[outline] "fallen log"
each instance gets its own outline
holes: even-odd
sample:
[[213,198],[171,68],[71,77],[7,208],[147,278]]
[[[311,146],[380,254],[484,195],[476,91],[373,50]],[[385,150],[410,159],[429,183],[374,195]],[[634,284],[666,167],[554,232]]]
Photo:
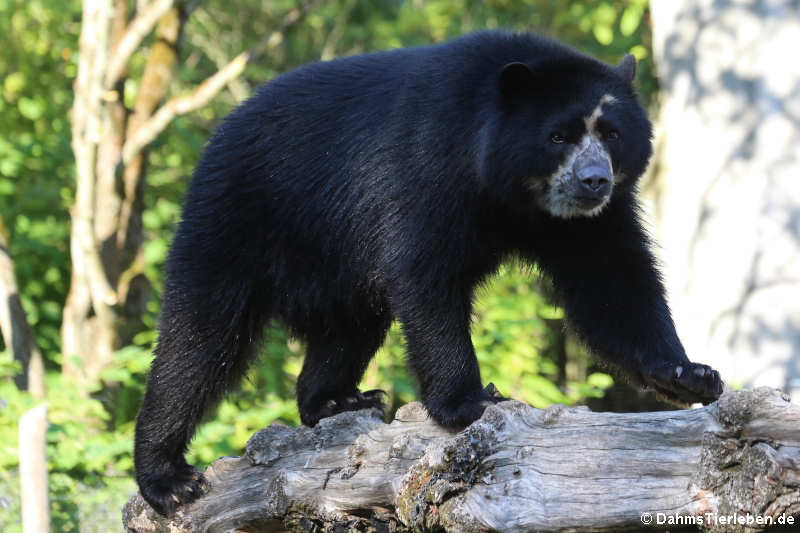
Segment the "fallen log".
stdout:
[[382,421],[377,411],[346,412],[321,421],[314,429],[274,424],[256,433],[248,442],[244,456],[220,458],[205,470],[209,489],[201,499],[180,509],[172,519],[161,518],[136,494],[123,508],[123,522],[128,532],[215,532],[234,531],[373,532],[432,531],[459,532],[608,531],[647,526],[656,530],[694,524],[708,531],[760,531],[770,524],[800,524],[800,408],[777,390],[728,391],[715,403],[699,409],[627,414],[590,412],[587,408],[556,406],[541,410],[510,400],[488,408],[483,417],[461,432],[448,432],[431,421],[419,402],[403,406],[389,425]]

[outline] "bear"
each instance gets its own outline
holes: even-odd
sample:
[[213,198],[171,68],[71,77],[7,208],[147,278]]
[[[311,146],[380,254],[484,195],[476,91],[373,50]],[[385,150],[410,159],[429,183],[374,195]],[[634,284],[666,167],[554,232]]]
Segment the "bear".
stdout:
[[157,344],[135,432],[135,473],[142,497],[166,517],[204,492],[204,477],[183,458],[200,418],[244,375],[268,319],[279,319],[306,347],[304,363],[295,388],[301,421],[308,426],[341,411],[382,407],[382,391],[359,391],[356,386],[394,319],[400,322],[421,400],[434,421],[449,428],[466,427],[503,396],[483,387],[470,336],[471,306],[475,288],[510,258],[533,264],[549,279],[572,328],[594,354],[626,373],[631,380],[680,404],[713,402],[722,392],[722,382],[716,370],[689,360],[676,332],[648,237],[642,226],[635,185],[651,157],[651,125],[633,87],[636,63],[630,54],[613,67],[550,39],[524,32],[484,31],[434,45],[386,51],[313,63],[276,77],[230,114],[212,135],[194,172],[168,258]]

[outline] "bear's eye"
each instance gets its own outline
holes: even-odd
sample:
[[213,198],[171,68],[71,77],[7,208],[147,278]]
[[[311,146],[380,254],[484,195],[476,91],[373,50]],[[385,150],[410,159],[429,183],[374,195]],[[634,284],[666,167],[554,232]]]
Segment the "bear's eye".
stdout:
[[615,130],[611,129],[613,130],[608,130],[605,134],[606,141],[607,140],[618,140],[619,138],[619,133]]
[[565,142],[566,140],[563,134],[559,132],[554,132],[550,134],[550,141],[555,144],[561,144]]

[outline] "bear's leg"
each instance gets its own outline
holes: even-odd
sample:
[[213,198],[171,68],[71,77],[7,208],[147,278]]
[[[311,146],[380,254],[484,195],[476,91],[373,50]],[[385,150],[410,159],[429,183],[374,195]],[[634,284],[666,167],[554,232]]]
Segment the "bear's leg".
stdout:
[[389,317],[381,317],[370,324],[369,328],[348,328],[307,337],[307,351],[303,367],[297,383],[297,398],[301,420],[305,425],[314,426],[322,419],[340,412],[371,408],[384,409],[383,398],[384,392],[380,390],[360,392],[357,386],[370,360],[383,342],[390,323]]
[[610,206],[596,217],[553,222],[549,232],[550,238],[539,241],[535,256],[541,269],[549,275],[573,328],[594,352],[628,373],[636,382],[656,390],[667,399],[680,404],[711,403],[723,393],[723,383],[717,371],[706,365],[690,361],[678,337],[665,296],[665,292],[648,239],[639,220],[637,205],[629,192],[614,197]]
[[204,480],[201,474],[186,462],[184,454],[201,418],[238,380],[246,369],[249,356],[261,329],[260,314],[247,302],[246,289],[229,287],[230,300],[215,305],[203,304],[206,292],[184,288],[166,291],[159,329],[159,337],[141,409],[137,418],[134,455],[136,476],[142,496],[160,515],[171,516],[179,505],[191,502],[203,493]]
[[444,427],[459,428],[469,425],[481,416],[486,407],[505,399],[492,387],[483,389],[478,365],[470,335],[471,299],[467,290],[462,293],[455,291],[438,293],[435,289],[423,289],[414,293],[425,298],[414,297],[412,302],[398,298],[399,307],[398,314],[403,326],[408,348],[408,359],[420,385],[422,400],[431,417]]

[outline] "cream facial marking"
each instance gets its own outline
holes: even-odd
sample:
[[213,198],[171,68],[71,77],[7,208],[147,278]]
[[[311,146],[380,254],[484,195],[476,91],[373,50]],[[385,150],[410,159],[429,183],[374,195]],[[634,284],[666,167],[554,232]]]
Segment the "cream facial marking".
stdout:
[[[597,105],[591,113],[583,118],[586,128],[586,132],[579,142],[571,146],[558,168],[546,178],[533,178],[528,181],[528,186],[535,195],[539,207],[557,217],[565,219],[596,216],[605,208],[610,199],[613,186],[623,181],[623,176],[614,175],[610,156],[603,142],[601,133],[596,130],[597,121],[602,115],[604,105],[611,105],[617,102],[616,97],[606,93],[600,99]],[[580,184],[585,177],[583,173],[590,167],[606,169],[607,174],[612,180],[606,194],[600,199],[596,189],[588,192],[589,196],[595,196],[601,201],[593,206],[590,199],[587,206],[587,192]]]
[[617,99],[613,95],[605,94],[601,98],[598,104],[589,116],[584,117],[584,122],[588,133],[599,138],[599,133],[594,130],[598,119],[602,116],[602,106],[606,104],[610,105],[616,103]]

